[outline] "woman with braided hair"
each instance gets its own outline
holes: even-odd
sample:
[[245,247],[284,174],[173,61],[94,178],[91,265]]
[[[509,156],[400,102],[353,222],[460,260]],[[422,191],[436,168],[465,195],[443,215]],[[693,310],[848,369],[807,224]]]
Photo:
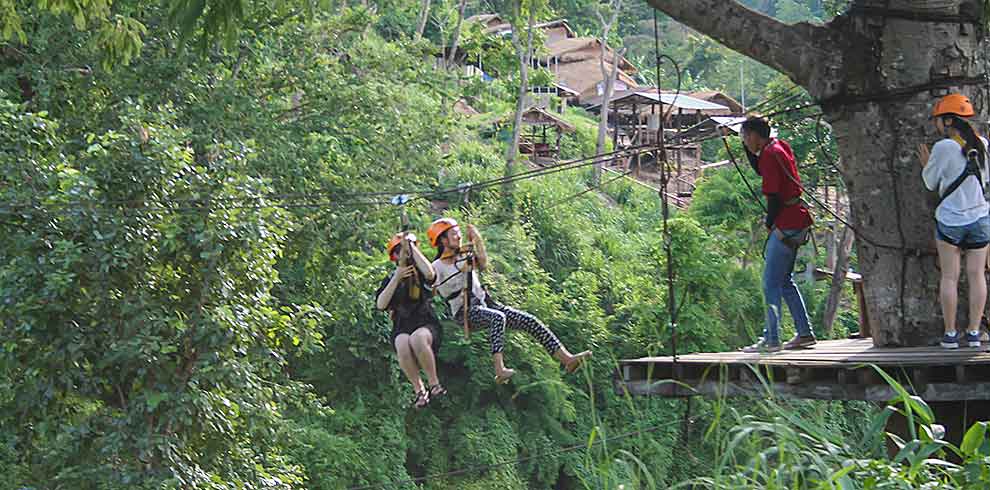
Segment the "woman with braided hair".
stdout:
[[488,332],[494,366],[496,383],[503,384],[514,374],[514,370],[505,367],[503,356],[505,329],[523,330],[540,342],[550,355],[562,363],[568,373],[573,373],[592,352],[586,351],[572,355],[551,330],[529,313],[497,303],[486,293],[477,274],[488,266],[488,258],[482,238],[474,226],[467,225],[468,245],[462,246],[460,228],[455,220],[447,217],[435,221],[427,230],[431,244],[439,250],[432,264],[437,276],[433,287],[447,302],[452,314],[460,323],[464,324],[464,313],[466,308],[468,325],[485,328]]
[[936,227],[936,244],[941,272],[940,285],[940,301],[943,315],[944,333],[941,343],[942,348],[953,349],[960,347],[956,326],[956,316],[961,256],[965,250],[966,270],[969,288],[969,316],[965,342],[968,347],[980,347],[980,325],[987,298],[987,288],[984,274],[990,240],[990,208],[983,193],[988,180],[987,155],[987,141],[978,136],[971,124],[964,119],[976,115],[968,98],[960,94],[948,94],[936,103],[931,118],[938,133],[944,137],[929,150],[926,145],[918,144],[918,157],[923,168],[922,176],[927,189],[939,192],[939,200],[935,211]]

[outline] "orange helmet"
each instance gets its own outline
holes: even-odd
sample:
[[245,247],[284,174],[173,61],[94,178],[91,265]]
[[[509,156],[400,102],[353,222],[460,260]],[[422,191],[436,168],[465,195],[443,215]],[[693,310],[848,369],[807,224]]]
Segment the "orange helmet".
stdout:
[[933,110],[932,117],[936,117],[946,115],[956,115],[962,117],[971,117],[975,115],[975,111],[972,104],[968,98],[964,95],[956,93],[952,93],[941,98],[935,105]]
[[[401,243],[402,239],[403,233],[396,233],[388,242],[386,248],[386,252],[390,257],[390,261],[393,249]],[[417,241],[416,236],[411,233],[407,233],[407,235],[412,242],[416,243]]]
[[428,237],[432,246],[436,248],[438,244],[439,237],[448,230],[459,225],[453,218],[442,218],[433,222],[427,230]]

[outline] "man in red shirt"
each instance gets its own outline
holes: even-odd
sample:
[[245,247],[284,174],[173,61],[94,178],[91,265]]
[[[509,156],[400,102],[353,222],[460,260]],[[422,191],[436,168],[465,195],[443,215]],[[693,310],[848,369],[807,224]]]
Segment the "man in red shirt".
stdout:
[[755,344],[744,348],[744,352],[775,352],[781,349],[779,326],[781,315],[781,299],[786,302],[797,329],[797,335],[783,345],[784,350],[808,347],[816,343],[803,298],[793,280],[793,272],[798,248],[808,240],[812,219],[809,211],[800,199],[802,189],[793,152],[787,143],[771,136],[770,126],[764,118],[751,117],[741,125],[741,136],[753,169],[762,177],[762,191],[767,200],[767,213],[765,224],[770,234],[765,248],[765,265],[762,282],[767,308],[765,327],[762,338]]

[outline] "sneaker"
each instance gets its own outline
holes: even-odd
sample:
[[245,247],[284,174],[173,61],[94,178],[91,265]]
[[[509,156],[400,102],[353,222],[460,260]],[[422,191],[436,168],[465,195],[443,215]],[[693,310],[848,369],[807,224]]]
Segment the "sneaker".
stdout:
[[957,349],[959,346],[957,333],[953,332],[952,334],[946,333],[943,337],[941,344],[941,348],[952,349]]
[[804,336],[799,336],[797,335],[789,341],[783,344],[783,348],[788,350],[806,348],[815,345],[817,341],[814,335]]
[[966,335],[966,340],[968,347],[981,347],[980,332],[976,331],[969,331]]
[[981,342],[990,342],[990,335],[986,330],[982,330],[984,331],[981,331],[980,338]]
[[768,353],[777,352],[781,350],[781,345],[778,343],[768,343],[765,339],[761,338],[758,342],[752,345],[742,348],[742,352],[751,353]]

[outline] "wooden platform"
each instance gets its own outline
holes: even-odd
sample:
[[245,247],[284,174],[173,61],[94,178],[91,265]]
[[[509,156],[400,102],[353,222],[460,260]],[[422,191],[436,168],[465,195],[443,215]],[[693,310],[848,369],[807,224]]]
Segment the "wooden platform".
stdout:
[[765,354],[734,352],[692,354],[679,356],[675,364],[673,357],[652,357],[620,361],[615,387],[619,393],[673,397],[700,395],[711,396],[765,396],[771,391],[778,396],[819,399],[888,401],[896,394],[871,365],[877,365],[911,391],[928,401],[990,400],[990,346],[949,350],[937,346],[908,348],[875,348],[871,339],[822,341],[812,348]]

